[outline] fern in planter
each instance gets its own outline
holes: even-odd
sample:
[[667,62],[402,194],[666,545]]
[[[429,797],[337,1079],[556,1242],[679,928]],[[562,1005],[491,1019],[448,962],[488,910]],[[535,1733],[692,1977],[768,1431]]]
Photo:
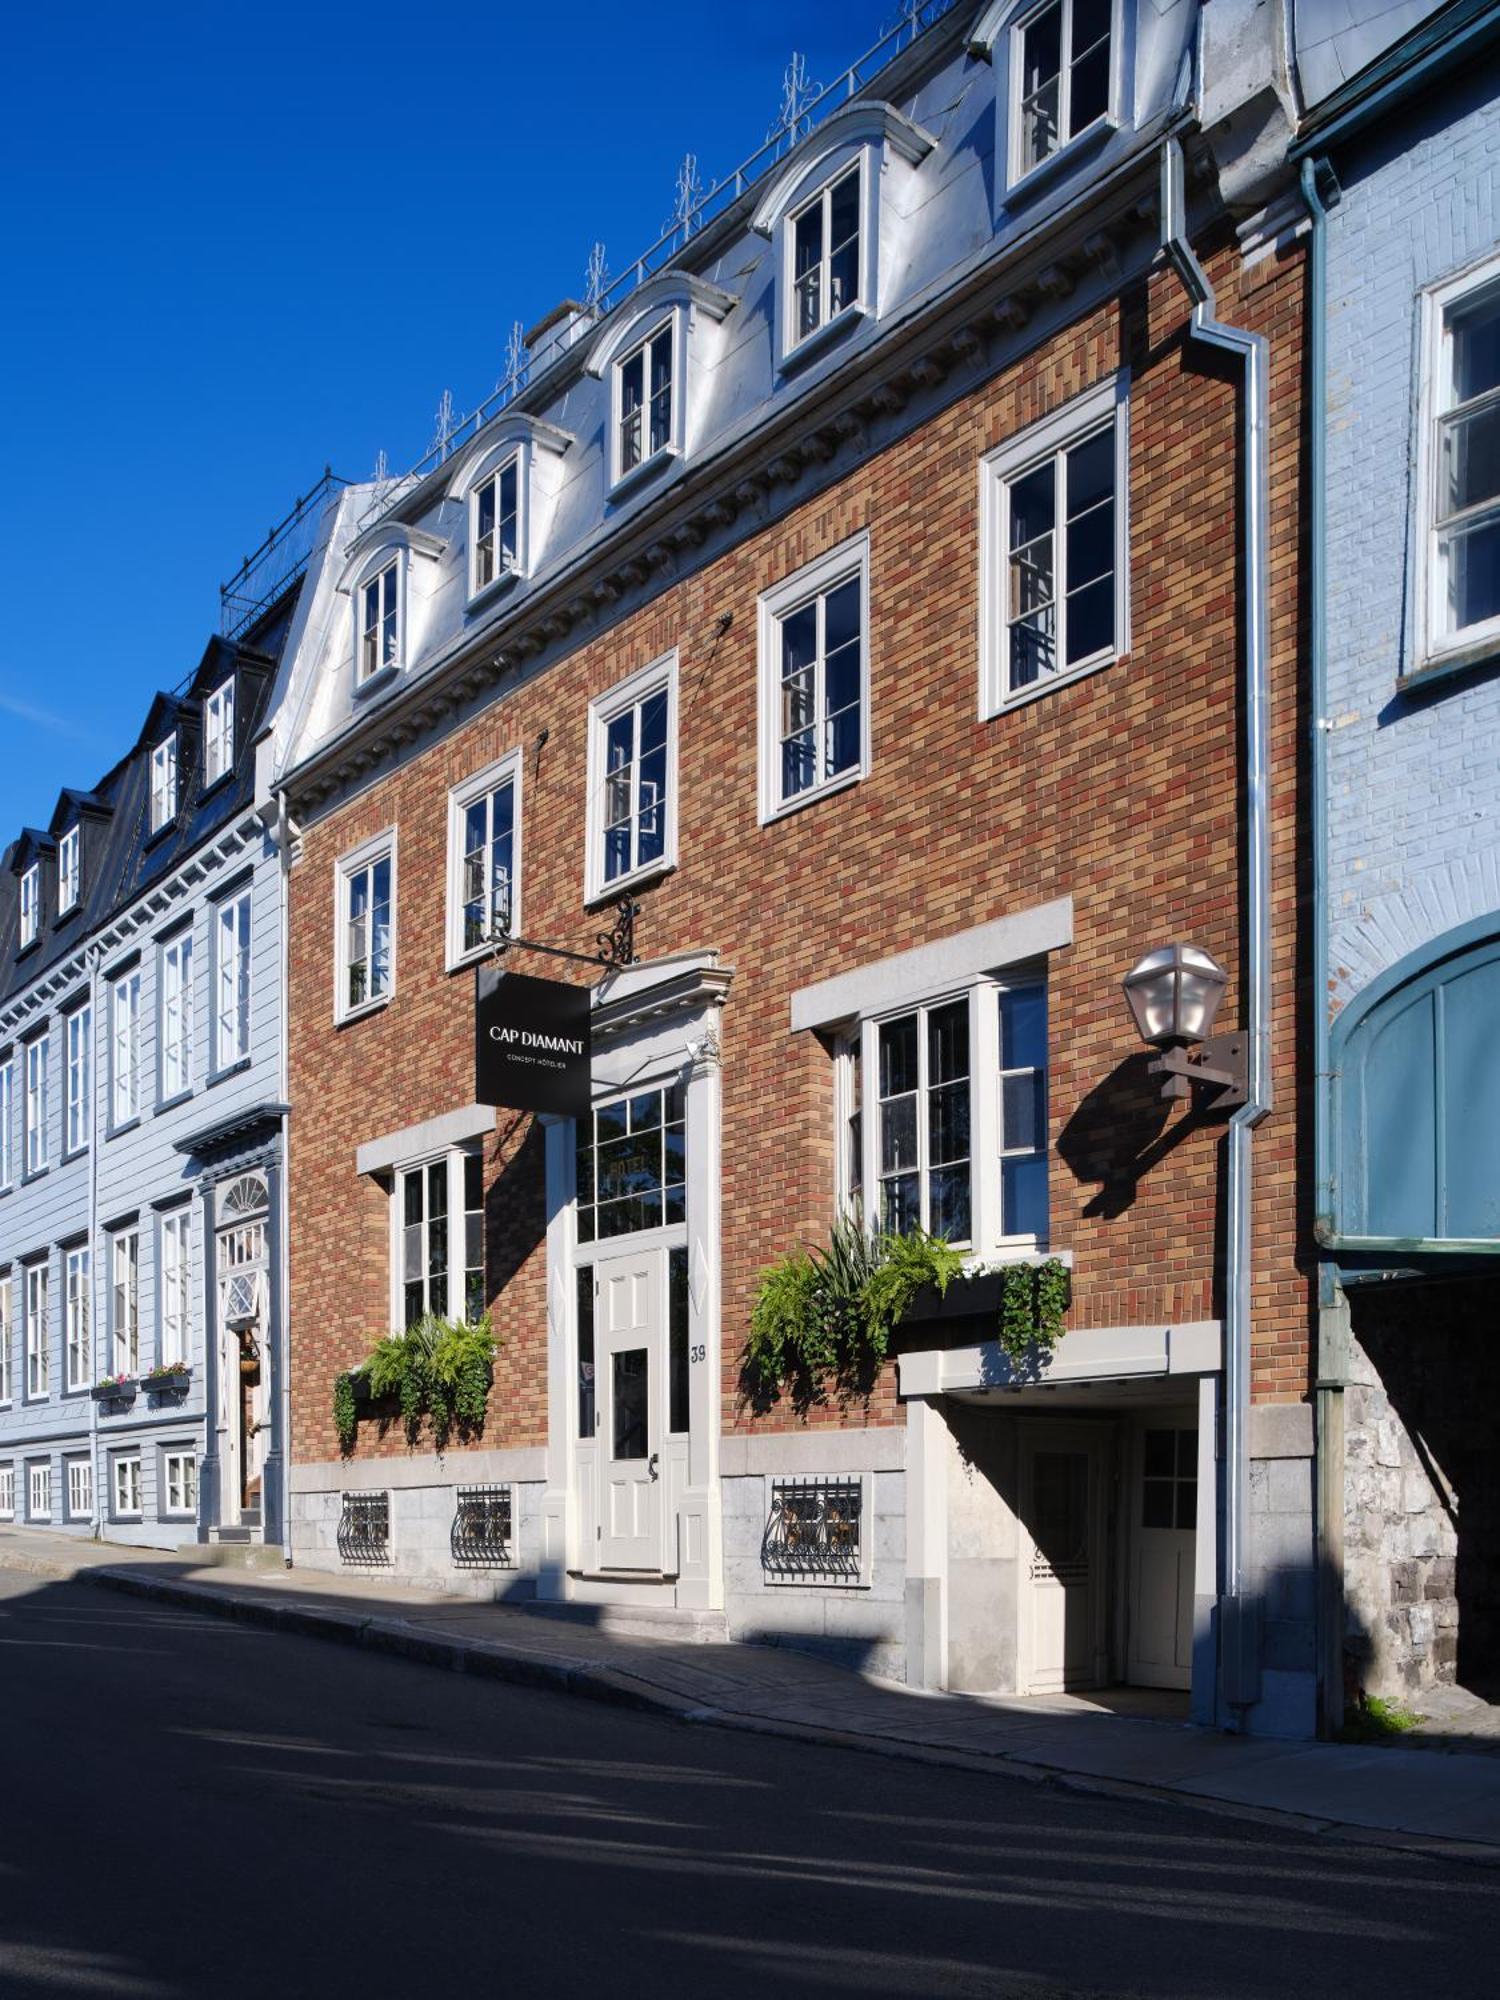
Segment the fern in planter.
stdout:
[[799,1403],[821,1400],[831,1379],[844,1393],[866,1391],[889,1349],[890,1336],[919,1290],[931,1283],[942,1293],[962,1268],[962,1257],[941,1239],[919,1231],[907,1236],[870,1236],[856,1216],[841,1216],[834,1224],[827,1247],[797,1250],[763,1271],[752,1312],[744,1373],[753,1392],[772,1398],[787,1386]]
[[352,1376],[363,1375],[372,1400],[396,1399],[408,1445],[417,1444],[424,1416],[430,1421],[435,1447],[441,1451],[456,1425],[465,1439],[483,1430],[497,1344],[488,1313],[477,1322],[453,1321],[428,1314],[404,1331],[384,1336],[358,1368],[336,1379],[334,1387],[334,1420],[344,1454],[352,1450],[358,1422]]

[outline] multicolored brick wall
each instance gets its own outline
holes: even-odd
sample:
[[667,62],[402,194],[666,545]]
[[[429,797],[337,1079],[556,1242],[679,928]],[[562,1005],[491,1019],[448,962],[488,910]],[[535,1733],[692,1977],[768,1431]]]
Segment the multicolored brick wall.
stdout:
[[[528,935],[588,947],[601,920],[582,905],[588,700],[675,645],[680,651],[680,867],[646,894],[636,942],[643,957],[716,946],[735,974],[723,1021],[723,1421],[726,1429],[900,1421],[892,1367],[866,1405],[752,1415],[738,1392],[739,1359],[758,1270],[832,1219],[833,1063],[819,1038],[788,1032],[788,996],[799,987],[1068,893],[1076,941],[1049,965],[1053,1246],[1074,1254],[1073,1326],[1147,1323],[1219,1316],[1224,1124],[1157,1100],[1120,993],[1121,975],[1150,946],[1178,938],[1208,947],[1231,971],[1222,1024],[1238,1020],[1241,864],[1238,381],[1186,342],[1187,301],[1162,273],[1087,316],[786,515],[766,525],[347,803],[308,824],[291,878],[291,1323],[295,1459],[332,1458],[331,1384],[385,1329],[389,1308],[387,1194],[354,1171],[357,1144],[472,1100],[472,974],[444,972],[447,789],[512,749],[524,747],[523,911]],[[1130,366],[1131,655],[986,723],[978,718],[978,466],[982,455],[1122,365]],[[1303,970],[1297,949],[1303,715],[1299,700],[1303,258],[1296,251],[1244,271],[1224,247],[1209,259],[1223,317],[1265,332],[1271,345],[1275,1109],[1255,1139],[1255,1397],[1294,1401],[1308,1392],[1309,1290],[1299,1259],[1298,1156]],[[757,594],[862,529],[869,529],[873,767],[864,781],[763,828],[757,824]],[[545,1244],[540,1131],[503,1112],[487,1155],[489,1267],[501,1350],[486,1445],[534,1445],[546,1440]],[[397,989],[387,1009],[339,1029],[332,1024],[335,859],[388,826],[399,827]],[[399,1434],[363,1426],[359,1452],[404,1450]]]

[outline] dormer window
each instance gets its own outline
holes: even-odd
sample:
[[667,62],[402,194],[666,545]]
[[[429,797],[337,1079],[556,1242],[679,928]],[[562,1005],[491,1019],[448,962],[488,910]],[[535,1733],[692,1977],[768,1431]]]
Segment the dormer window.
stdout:
[[22,950],[36,941],[40,927],[40,864],[34,863],[22,872],[20,880],[20,915],[19,943]]
[[909,234],[925,201],[915,174],[935,145],[934,137],[889,103],[859,98],[832,115],[794,151],[768,185],[750,225],[771,241],[776,288],[773,322],[777,368],[800,366],[864,316],[874,321],[881,311],[881,260],[902,262],[902,232]]
[[1112,0],[1047,0],[1023,17],[1014,28],[1014,142],[1013,175],[1017,180],[1053,156],[1109,112],[1110,94]]
[[470,495],[471,521],[471,597],[481,593],[503,576],[517,573],[520,567],[521,460],[519,452],[475,487]]
[[80,891],[80,831],[76,823],[64,833],[59,843],[58,854],[59,885],[58,906],[59,916],[69,911],[78,903]]
[[357,682],[362,684],[384,669],[398,665],[400,654],[400,559],[393,559],[362,586],[360,593],[360,628]]
[[670,447],[674,434],[675,347],[673,319],[669,317],[614,367],[616,435],[616,479],[622,478]]
[[177,810],[177,738],[175,732],[152,749],[150,771],[150,829],[154,834],[176,817]]
[[819,330],[856,302],[860,294],[861,168],[858,164],[821,189],[791,219],[792,280],[794,297],[794,345]]
[[208,695],[204,705],[204,788],[213,785],[232,768],[234,753],[234,684],[232,678]]

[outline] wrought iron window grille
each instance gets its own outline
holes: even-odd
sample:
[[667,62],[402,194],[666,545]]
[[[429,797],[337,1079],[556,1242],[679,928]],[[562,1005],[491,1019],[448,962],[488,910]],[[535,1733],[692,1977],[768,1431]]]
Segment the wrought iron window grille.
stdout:
[[777,1479],[772,1482],[770,1511],[762,1541],[762,1568],[772,1576],[855,1581],[860,1579],[862,1558],[863,1484],[859,1478],[806,1478]]
[[388,1491],[375,1492],[345,1492],[342,1497],[342,1511],[337,1534],[337,1544],[341,1560],[347,1563],[368,1564],[385,1564],[389,1562],[390,1520]]
[[455,1513],[450,1536],[451,1560],[459,1567],[510,1567],[514,1564],[512,1488],[508,1484],[458,1487]]

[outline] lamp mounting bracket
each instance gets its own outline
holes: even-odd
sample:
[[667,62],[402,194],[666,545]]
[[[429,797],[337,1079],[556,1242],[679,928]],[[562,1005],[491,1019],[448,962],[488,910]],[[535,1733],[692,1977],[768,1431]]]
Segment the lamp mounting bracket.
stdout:
[[1191,1097],[1195,1085],[1206,1092],[1203,1109],[1213,1112],[1229,1112],[1246,1103],[1248,1088],[1248,1037],[1243,1029],[1207,1036],[1196,1055],[1179,1045],[1166,1048],[1148,1065],[1148,1074],[1165,1078],[1160,1095],[1166,1100]]

